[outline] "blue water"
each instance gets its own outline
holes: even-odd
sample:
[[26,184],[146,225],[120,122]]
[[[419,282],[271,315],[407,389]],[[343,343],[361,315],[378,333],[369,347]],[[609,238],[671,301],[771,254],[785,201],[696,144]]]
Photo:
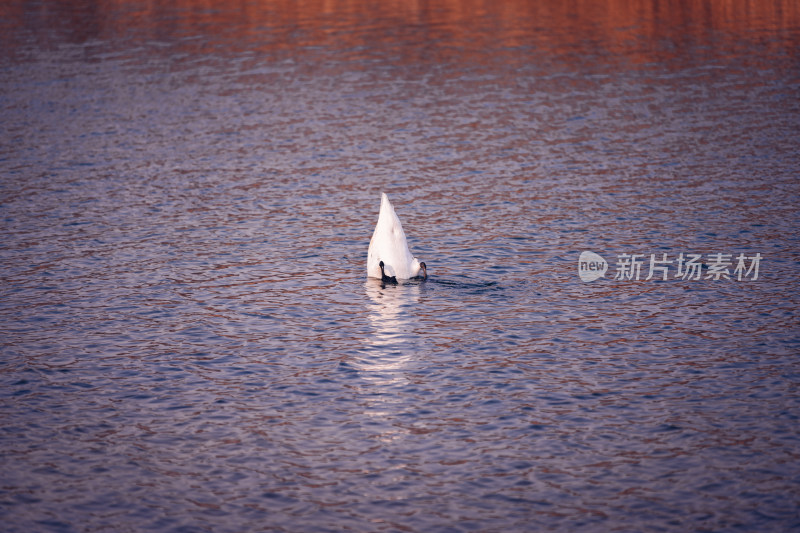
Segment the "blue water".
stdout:
[[[588,4],[576,12],[558,3],[414,4],[182,4],[157,8],[135,2],[45,1],[0,7],[0,439],[0,517],[5,531],[783,531],[800,528],[800,291],[799,20],[788,2],[775,11],[724,10],[725,2],[711,2],[704,11],[659,12],[659,2]],[[383,191],[390,195],[415,255],[428,264],[429,280],[389,285],[366,278],[366,254]],[[582,283],[577,262],[582,251],[595,251],[610,265],[604,279]],[[700,254],[705,266],[698,281],[676,277],[678,255]],[[614,279],[622,254],[643,254],[641,279]],[[735,280],[736,257],[761,255],[758,276]],[[671,261],[668,279],[646,280],[651,253]],[[715,280],[709,267],[716,253],[731,254],[730,279]]]

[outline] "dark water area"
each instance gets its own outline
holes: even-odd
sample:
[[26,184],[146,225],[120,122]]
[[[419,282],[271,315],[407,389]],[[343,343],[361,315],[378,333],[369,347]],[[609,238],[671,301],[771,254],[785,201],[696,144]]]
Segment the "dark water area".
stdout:
[[[49,531],[786,531],[800,528],[800,212],[800,6],[795,1],[678,1],[176,2],[11,1],[0,6],[0,519],[8,532]],[[429,280],[387,285],[366,277],[366,257],[383,190],[390,195],[415,255],[428,264]],[[605,277],[583,282],[578,257],[588,250],[607,262]],[[636,253],[641,271],[625,270]]]

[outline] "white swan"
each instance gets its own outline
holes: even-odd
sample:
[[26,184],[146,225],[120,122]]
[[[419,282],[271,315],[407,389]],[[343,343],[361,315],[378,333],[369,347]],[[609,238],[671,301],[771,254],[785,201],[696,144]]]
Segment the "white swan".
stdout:
[[367,265],[367,276],[392,282],[398,279],[407,279],[419,276],[421,270],[423,277],[427,277],[426,265],[413,257],[408,247],[407,240],[400,221],[393,207],[385,193],[381,193],[381,205],[378,220],[369,245]]

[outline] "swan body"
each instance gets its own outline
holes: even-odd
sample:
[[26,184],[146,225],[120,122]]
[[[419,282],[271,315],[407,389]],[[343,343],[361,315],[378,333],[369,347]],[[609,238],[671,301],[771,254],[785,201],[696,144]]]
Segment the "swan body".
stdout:
[[368,277],[386,280],[387,278],[408,279],[419,276],[421,269],[426,278],[426,265],[414,258],[408,247],[407,240],[400,221],[393,207],[385,193],[381,193],[381,204],[378,220],[369,245],[367,265],[367,273]]

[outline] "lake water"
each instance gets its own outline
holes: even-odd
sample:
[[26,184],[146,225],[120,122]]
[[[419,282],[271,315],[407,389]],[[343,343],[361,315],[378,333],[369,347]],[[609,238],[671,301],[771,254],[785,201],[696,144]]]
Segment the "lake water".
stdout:
[[[764,2],[557,1],[305,2],[177,2],[9,1],[0,6],[0,517],[8,532],[51,531],[783,531],[800,528],[800,144],[800,7],[792,0]],[[366,254],[383,191],[390,194],[414,254],[428,264],[429,280],[388,285],[366,278]],[[578,258],[585,250],[601,255],[609,269],[601,280],[581,282]],[[624,268],[632,254],[642,254],[639,277]],[[685,277],[692,253],[706,266]]]

